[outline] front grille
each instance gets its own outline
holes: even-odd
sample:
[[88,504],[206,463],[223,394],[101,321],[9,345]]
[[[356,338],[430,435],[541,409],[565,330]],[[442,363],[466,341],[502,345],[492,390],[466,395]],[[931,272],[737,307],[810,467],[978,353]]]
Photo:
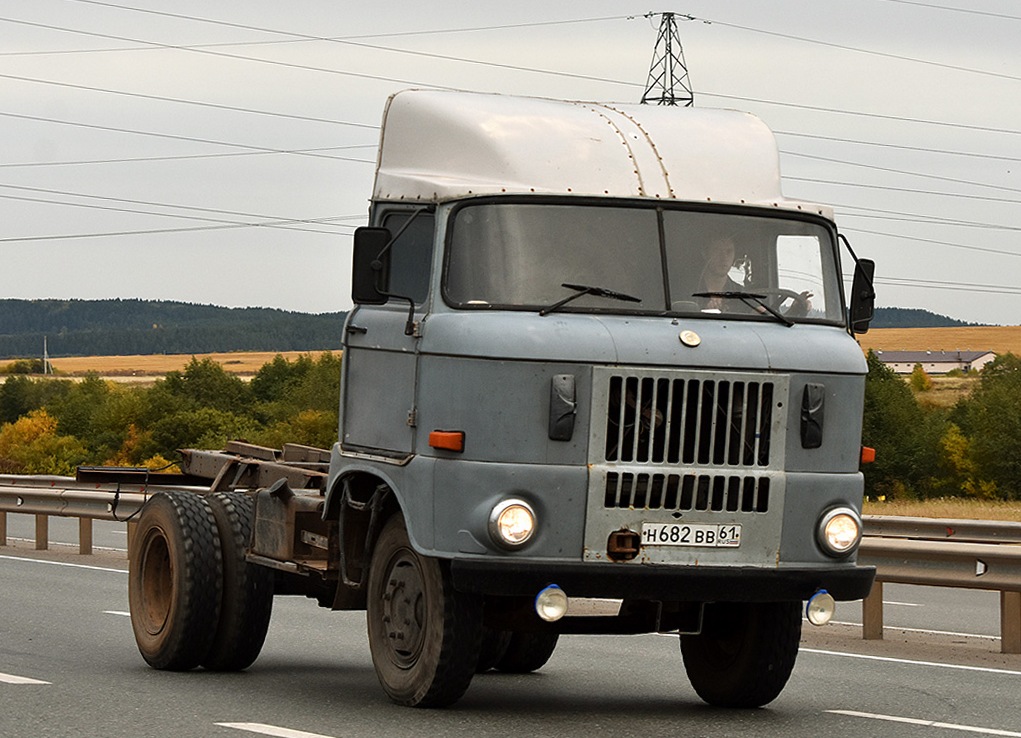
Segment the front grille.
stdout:
[[677,474],[634,472],[609,472],[606,477],[604,508],[693,511],[765,513],[769,510],[770,477],[686,473]]
[[751,380],[612,375],[608,378],[604,460],[608,462],[755,467],[767,467],[770,462],[770,446],[773,417],[774,383]]

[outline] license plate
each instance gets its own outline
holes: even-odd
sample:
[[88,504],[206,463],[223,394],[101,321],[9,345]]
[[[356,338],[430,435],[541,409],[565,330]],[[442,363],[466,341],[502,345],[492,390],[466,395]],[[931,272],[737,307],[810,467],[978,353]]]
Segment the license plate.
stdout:
[[741,525],[684,524],[666,523],[642,523],[642,545],[708,547],[740,547]]

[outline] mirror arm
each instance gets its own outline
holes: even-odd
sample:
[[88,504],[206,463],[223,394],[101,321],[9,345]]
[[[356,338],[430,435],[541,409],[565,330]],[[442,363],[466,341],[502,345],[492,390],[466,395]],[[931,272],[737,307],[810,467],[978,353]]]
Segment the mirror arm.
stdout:
[[[860,269],[860,261],[850,244],[847,238],[841,233],[837,234],[838,241],[842,242],[852,258],[856,266],[856,270]],[[877,296],[875,290],[874,284],[871,278],[863,271],[862,275],[865,279],[868,285],[869,293],[861,295],[865,299],[872,299]]]

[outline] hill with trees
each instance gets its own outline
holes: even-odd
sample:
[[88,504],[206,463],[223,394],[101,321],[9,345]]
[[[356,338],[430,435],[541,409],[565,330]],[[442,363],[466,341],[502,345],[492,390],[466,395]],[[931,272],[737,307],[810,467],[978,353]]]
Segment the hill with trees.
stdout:
[[345,312],[310,314],[267,308],[233,308],[168,301],[137,300],[26,300],[0,299],[0,358],[41,356],[45,336],[49,356],[76,356],[178,353],[203,353],[221,351],[302,351],[340,349]]
[[876,308],[871,327],[876,328],[919,328],[942,327],[962,327],[980,325],[955,319],[923,309],[911,308],[887,307],[885,308]]

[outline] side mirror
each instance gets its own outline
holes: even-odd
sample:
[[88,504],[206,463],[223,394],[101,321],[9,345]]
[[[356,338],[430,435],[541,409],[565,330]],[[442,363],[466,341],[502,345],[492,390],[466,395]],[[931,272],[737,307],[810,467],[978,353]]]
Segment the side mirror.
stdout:
[[856,334],[863,334],[868,331],[870,322],[874,315],[875,292],[873,279],[876,265],[872,259],[858,259],[855,270],[852,287],[850,306],[850,324],[852,332]]
[[355,304],[382,305],[388,301],[390,262],[390,251],[386,248],[392,239],[388,229],[376,227],[359,227],[354,234],[354,246],[352,266],[352,299]]

